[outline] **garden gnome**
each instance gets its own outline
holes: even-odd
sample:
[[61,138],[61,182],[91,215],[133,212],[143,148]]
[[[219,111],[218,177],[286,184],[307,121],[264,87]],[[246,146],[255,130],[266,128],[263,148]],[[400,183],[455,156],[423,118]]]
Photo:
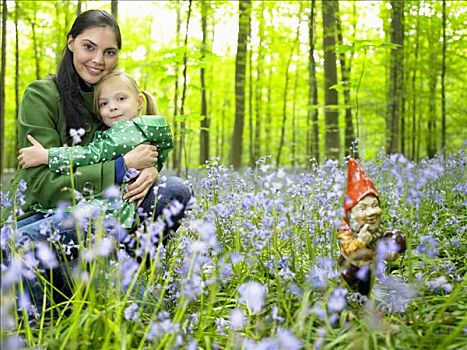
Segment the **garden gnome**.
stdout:
[[338,229],[338,236],[341,253],[339,264],[342,268],[342,276],[351,288],[363,295],[368,295],[370,291],[371,277],[371,263],[375,257],[378,240],[383,239],[390,239],[394,250],[387,252],[385,258],[389,260],[393,260],[406,249],[405,235],[399,231],[384,232],[381,223],[381,210],[378,193],[373,182],[366,174],[354,158],[348,160],[348,176],[346,192],[344,199],[344,206],[345,216]]

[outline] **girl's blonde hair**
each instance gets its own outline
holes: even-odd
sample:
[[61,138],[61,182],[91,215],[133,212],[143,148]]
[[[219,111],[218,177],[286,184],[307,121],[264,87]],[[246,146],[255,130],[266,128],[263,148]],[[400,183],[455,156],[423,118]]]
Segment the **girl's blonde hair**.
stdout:
[[117,78],[123,78],[127,83],[130,90],[135,96],[137,98],[140,94],[144,95],[146,102],[146,109],[145,114],[150,115],[157,115],[158,113],[156,102],[153,96],[149,93],[145,91],[140,91],[140,90],[135,80],[130,75],[120,71],[112,71],[98,82],[95,87],[94,92],[94,110],[96,115],[100,117],[99,104],[99,96],[101,92],[103,84]]

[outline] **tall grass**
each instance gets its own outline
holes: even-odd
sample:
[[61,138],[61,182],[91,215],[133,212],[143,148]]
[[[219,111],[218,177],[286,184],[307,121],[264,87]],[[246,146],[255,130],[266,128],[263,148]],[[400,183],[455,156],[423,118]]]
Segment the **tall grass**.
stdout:
[[[81,209],[73,215],[81,237],[79,242],[59,242],[53,235],[53,229],[44,230],[44,245],[35,246],[14,241],[15,221],[2,228],[1,245],[11,259],[2,261],[1,318],[1,349],[35,348],[62,349],[301,349],[458,349],[467,347],[467,285],[466,277],[467,183],[465,148],[445,159],[440,157],[415,163],[400,156],[379,156],[376,162],[363,162],[363,167],[375,181],[382,203],[384,227],[404,231],[408,244],[407,252],[397,260],[383,266],[383,274],[376,278],[370,296],[366,298],[347,289],[340,276],[336,263],[339,251],[335,229],[343,215],[342,202],[346,180],[346,164],[330,161],[322,165],[314,164],[306,171],[274,169],[267,158],[260,159],[256,168],[239,174],[212,160],[203,172],[191,178],[197,199],[177,233],[163,246],[161,237],[168,216],[144,223],[133,236],[127,236],[116,224],[110,225],[97,208]],[[54,286],[52,277],[58,265],[67,273],[71,290],[67,294]],[[37,301],[40,309],[35,308],[27,290],[33,280],[45,290],[45,299]],[[12,205],[3,196],[2,206]]]

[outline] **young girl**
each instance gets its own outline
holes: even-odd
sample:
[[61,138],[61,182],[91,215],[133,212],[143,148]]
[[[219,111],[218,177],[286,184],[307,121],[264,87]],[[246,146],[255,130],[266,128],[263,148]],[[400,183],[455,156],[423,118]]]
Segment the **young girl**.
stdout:
[[[18,158],[21,168],[27,168],[48,164],[50,171],[68,174],[71,167],[89,165],[117,158],[143,142],[149,142],[157,146],[157,153],[154,157],[154,162],[159,172],[162,168],[164,163],[173,147],[172,136],[169,125],[163,117],[158,115],[156,105],[152,96],[145,92],[141,93],[134,79],[130,76],[122,72],[115,71],[102,78],[95,88],[94,101],[96,113],[109,128],[103,131],[96,131],[92,142],[85,146],[57,147],[46,149],[30,135],[27,136],[33,146],[20,149]],[[121,224],[128,229],[133,226],[136,208],[133,203],[124,203],[123,209],[119,210]],[[145,97],[146,99],[146,115],[139,116],[143,109]]]

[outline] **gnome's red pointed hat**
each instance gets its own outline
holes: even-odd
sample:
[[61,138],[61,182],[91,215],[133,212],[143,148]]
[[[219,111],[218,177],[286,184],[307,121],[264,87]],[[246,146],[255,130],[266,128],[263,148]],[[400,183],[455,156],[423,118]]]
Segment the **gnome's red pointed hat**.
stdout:
[[346,193],[344,197],[344,209],[346,217],[348,212],[361,200],[368,195],[373,195],[379,199],[377,191],[373,182],[366,174],[356,160],[351,157],[348,162],[348,175]]

